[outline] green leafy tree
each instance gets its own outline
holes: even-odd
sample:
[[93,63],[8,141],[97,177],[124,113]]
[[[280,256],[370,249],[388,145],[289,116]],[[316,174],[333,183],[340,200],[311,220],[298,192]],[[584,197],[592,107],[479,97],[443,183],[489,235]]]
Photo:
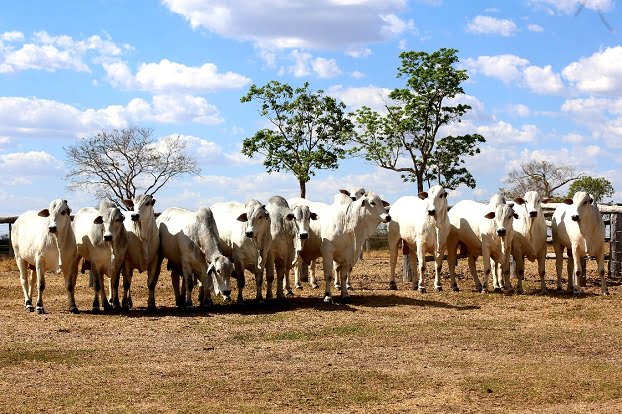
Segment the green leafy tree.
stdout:
[[345,147],[353,130],[353,124],[344,111],[346,105],[330,96],[326,96],[322,90],[311,91],[308,82],[296,89],[276,81],[271,81],[260,88],[253,84],[246,95],[241,98],[242,102],[258,101],[261,105],[260,114],[270,122],[271,126],[258,131],[251,137],[243,140],[242,153],[250,157],[258,153],[265,156],[264,165],[268,172],[289,171],[294,174],[299,183],[301,197],[306,197],[306,185],[318,169],[337,169],[339,160],[348,155]]
[[614,196],[615,191],[610,181],[603,177],[594,178],[590,176],[583,176],[572,183],[569,188],[568,197],[573,198],[574,194],[580,191],[585,191],[592,195],[592,196],[596,202],[601,202],[604,198]]
[[462,183],[474,189],[476,183],[474,178],[464,166],[465,158],[480,153],[478,145],[486,141],[483,136],[476,134],[438,138],[438,132],[441,127],[461,120],[471,107],[465,104],[452,104],[449,100],[464,92],[461,84],[468,79],[466,70],[456,69],[455,65],[458,61],[457,50],[444,48],[432,53],[410,51],[401,53],[401,65],[398,69],[397,77],[406,79],[406,87],[394,89],[389,95],[391,102],[386,104],[386,116],[366,107],[359,108],[354,115],[358,130],[354,140],[354,153],[382,168],[399,172],[404,182],[416,182],[418,191],[423,191],[423,184],[434,181],[449,188],[455,188]]

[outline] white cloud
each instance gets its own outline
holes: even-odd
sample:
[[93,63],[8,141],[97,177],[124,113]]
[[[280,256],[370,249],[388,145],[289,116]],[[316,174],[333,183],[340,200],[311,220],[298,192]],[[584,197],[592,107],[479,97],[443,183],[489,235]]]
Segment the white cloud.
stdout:
[[467,25],[467,32],[482,34],[497,34],[506,37],[513,36],[518,30],[517,25],[511,20],[505,19],[501,19],[489,16],[478,15],[471,21]]
[[364,73],[357,70],[355,70],[349,75],[355,79],[361,79],[365,77],[365,75]]
[[30,151],[28,152],[20,152],[0,154],[0,177],[9,177],[13,183],[28,180],[28,177],[32,177],[41,175],[56,174],[62,169],[63,163],[50,154],[44,151]]
[[24,37],[23,33],[18,31],[10,31],[0,34],[0,41],[13,42],[23,41]]
[[481,73],[486,76],[497,78],[507,84],[517,84],[528,89],[537,94],[552,95],[561,93],[564,89],[563,83],[559,74],[555,73],[550,65],[542,67],[530,65],[528,60],[511,54],[504,54],[493,56],[480,56],[476,58],[467,58],[464,63],[468,70],[474,73]]
[[[32,43],[25,43],[18,47],[11,45],[5,46],[0,52],[0,73],[4,73],[28,70],[43,70],[47,71],[70,70],[86,72],[90,71],[86,58],[90,57],[93,62],[100,62],[120,56],[130,46],[124,45],[120,47],[109,39],[103,39],[97,35],[91,36],[83,40],[75,40],[69,36],[53,36],[45,32],[38,32],[34,34]],[[18,32],[7,32],[2,36],[7,36],[13,42],[23,41],[23,35]]]
[[0,134],[7,137],[26,136],[57,137],[77,136],[104,128],[122,128],[132,124],[143,122],[178,123],[193,122],[211,125],[223,122],[216,107],[208,103],[204,98],[184,95],[155,95],[151,102],[138,98],[133,99],[126,105],[111,105],[104,108],[82,110],[67,104],[45,99],[17,97],[0,97]]
[[575,133],[570,133],[563,136],[562,139],[565,142],[573,144],[578,144],[584,141],[584,139],[582,135]]
[[614,8],[615,0],[529,0],[530,4],[538,7],[543,8],[552,14],[554,13],[569,14],[576,13],[580,7],[584,7],[590,10],[606,12],[611,10]]
[[534,32],[543,32],[544,30],[545,29],[541,26],[537,24],[529,24],[527,27],[528,30]]
[[332,78],[340,75],[342,72],[337,64],[335,59],[327,59],[319,57],[314,59],[311,65],[313,70],[319,78]]
[[310,75],[309,64],[312,57],[310,53],[299,51],[301,50],[293,50],[290,55],[294,62],[288,69],[291,74],[296,77],[304,77]]
[[531,111],[530,108],[523,104],[516,104],[512,105],[509,105],[508,110],[508,112],[519,117],[527,117],[531,115]]
[[595,53],[591,57],[583,58],[570,64],[562,70],[562,75],[576,87],[579,91],[589,93],[613,95],[618,95],[622,93],[622,65],[619,64],[622,60],[622,46],[610,47]]
[[406,9],[406,0],[371,1],[367,0],[351,1],[320,0],[313,2],[303,2],[293,3],[280,0],[267,0],[260,2],[250,2],[243,0],[214,0],[207,2],[192,0],[163,0],[164,5],[174,12],[183,16],[193,28],[201,27],[226,38],[252,42],[262,48],[289,49],[303,48],[316,49],[343,49],[355,48],[371,43],[385,41],[414,27],[412,20],[405,21],[397,15]]
[[504,121],[497,121],[499,122],[489,125],[477,127],[477,132],[486,138],[486,140],[492,144],[521,144],[533,142],[539,132],[537,126],[529,124],[523,125],[520,129],[514,128],[511,124]]
[[382,113],[386,112],[385,104],[390,102],[388,95],[391,90],[387,88],[382,88],[371,85],[364,87],[350,87],[346,88],[341,85],[334,85],[328,89],[327,93],[338,98],[346,104],[349,110],[355,110],[363,106],[367,106],[374,110]]
[[351,57],[356,58],[362,58],[370,56],[372,54],[372,50],[370,48],[364,47],[354,47],[356,48],[351,48],[347,50],[346,50],[345,54]]
[[126,63],[119,62],[103,64],[109,82],[114,86],[126,89],[138,89],[156,93],[167,92],[205,92],[223,89],[239,89],[249,84],[251,80],[244,76],[230,71],[223,73],[219,72],[217,66],[211,63],[206,63],[197,67],[191,67],[164,59],[157,63],[144,63],[139,66],[137,73],[133,76]]

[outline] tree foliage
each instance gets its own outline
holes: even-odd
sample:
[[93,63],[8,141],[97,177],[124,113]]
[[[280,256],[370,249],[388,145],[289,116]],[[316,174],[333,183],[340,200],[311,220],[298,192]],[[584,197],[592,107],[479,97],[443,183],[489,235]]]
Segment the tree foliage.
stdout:
[[601,202],[604,198],[614,196],[615,191],[611,182],[603,177],[596,178],[589,176],[583,176],[572,183],[569,188],[568,197],[573,198],[574,194],[580,191],[585,191],[592,195],[592,196],[596,202]]
[[268,172],[289,171],[293,173],[299,182],[301,198],[306,196],[306,184],[318,169],[337,169],[339,160],[348,155],[345,146],[353,129],[353,124],[344,112],[346,106],[331,96],[326,96],[322,90],[311,91],[308,82],[296,89],[276,81],[271,81],[260,88],[253,84],[246,95],[241,98],[242,102],[258,101],[261,105],[260,114],[270,122],[270,127],[259,130],[251,137],[243,141],[242,153],[250,157],[258,153],[264,155],[264,165]]
[[455,65],[458,61],[457,50],[443,48],[431,54],[411,51],[400,53],[401,63],[396,77],[406,79],[406,87],[394,89],[389,95],[391,103],[385,103],[386,115],[380,114],[368,107],[362,107],[353,114],[359,130],[354,139],[354,153],[383,168],[399,172],[403,180],[417,183],[418,191],[423,191],[423,183],[434,181],[449,188],[455,188],[462,183],[474,189],[476,181],[464,166],[465,158],[480,153],[478,145],[486,141],[481,135],[472,134],[439,138],[437,134],[442,126],[457,122],[472,108],[468,104],[452,104],[449,100],[464,92],[461,84],[468,79],[466,70],[456,69]]
[[147,128],[132,127],[119,130],[102,131],[92,136],[82,139],[74,145],[65,148],[69,170],[66,176],[69,181],[68,188],[72,190],[81,190],[93,193],[99,199],[111,199],[123,206],[122,199],[130,199],[139,194],[154,194],[173,178],[181,175],[193,173],[198,174],[200,170],[195,159],[185,153],[186,143],[178,137],[169,137],[158,142],[152,137],[153,130]]
[[577,172],[576,168],[571,165],[565,164],[555,164],[551,162],[543,160],[533,160],[521,164],[520,167],[510,172],[506,181],[509,185],[509,188],[500,189],[501,191],[512,198],[520,196],[521,197],[528,191],[536,191],[544,198],[558,198],[562,195],[556,192],[565,185],[580,178],[582,174]]

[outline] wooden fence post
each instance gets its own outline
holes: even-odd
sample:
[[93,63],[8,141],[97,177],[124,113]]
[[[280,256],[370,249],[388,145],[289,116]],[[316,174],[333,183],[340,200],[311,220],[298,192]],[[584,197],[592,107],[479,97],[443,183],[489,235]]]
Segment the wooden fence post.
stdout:
[[14,253],[12,245],[11,235],[12,231],[12,223],[9,223],[9,231],[8,235],[9,247],[9,255],[10,257],[14,257]]
[[617,277],[622,277],[622,214],[618,214],[612,213],[610,221],[610,276]]

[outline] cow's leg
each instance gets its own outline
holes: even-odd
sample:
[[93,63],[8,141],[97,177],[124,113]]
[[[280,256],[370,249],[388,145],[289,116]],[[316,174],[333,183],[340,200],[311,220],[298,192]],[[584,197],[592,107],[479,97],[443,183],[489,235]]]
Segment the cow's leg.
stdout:
[[117,310],[121,308],[119,297],[119,286],[121,274],[123,270],[121,269],[126,267],[125,262],[122,267],[121,267],[111,275],[110,283],[111,287],[111,298],[110,303],[114,309],[112,310]]
[[192,309],[192,292],[194,283],[194,279],[192,270],[188,262],[183,262],[182,265],[183,280],[184,280],[186,288],[185,295],[185,309]]
[[243,303],[243,290],[245,286],[245,270],[242,261],[238,258],[234,258],[234,267],[236,275],[236,281],[238,292],[237,303]]
[[149,292],[148,294],[147,311],[155,311],[156,309],[155,291],[160,274],[161,270],[161,266],[163,261],[163,257],[158,256],[156,263],[154,267],[150,273],[149,271],[147,283]]
[[482,290],[482,286],[477,273],[476,264],[476,258],[471,256],[469,256],[467,261],[470,273],[474,282],[475,288],[476,291],[480,291]]
[[45,262],[43,258],[37,258],[35,267],[36,269],[37,279],[38,295],[36,305],[36,310],[38,314],[44,314],[46,313],[44,309],[43,300],[43,292],[45,288]]
[[31,290],[29,284],[29,270],[27,261],[23,260],[18,256],[16,259],[17,266],[19,270],[20,276],[20,280],[23,292],[24,298],[24,306],[26,310],[31,312],[35,310],[34,309],[32,303],[32,299]]
[[106,311],[111,311],[112,307],[109,302],[106,294],[105,287],[105,276],[103,272],[102,271],[99,275],[100,281],[100,297],[102,302],[102,306],[105,312]]
[[416,254],[417,258],[417,263],[415,267],[418,269],[419,275],[418,282],[418,286],[417,290],[421,293],[426,293],[425,277],[426,267],[425,248],[424,244],[425,243],[421,242],[417,244]]
[[538,263],[538,270],[540,278],[541,286],[541,294],[546,294],[547,292],[546,284],[545,279],[545,273],[546,253],[546,249],[542,249],[542,251],[537,259]]
[[501,260],[501,273],[503,280],[502,284],[504,289],[509,292],[513,292],[513,289],[510,278],[510,253],[506,253],[502,262]]
[[311,265],[307,267],[308,277],[310,284],[313,289],[316,289],[320,287],[317,283],[317,276],[316,272],[317,268],[317,259],[311,261]]
[[331,279],[333,276],[333,250],[331,246],[323,244],[321,247],[322,252],[323,266],[324,277],[325,285],[325,290],[324,303],[332,303],[331,285]]
[[609,295],[609,294],[606,282],[604,264],[604,251],[601,249],[596,256],[598,269],[598,274],[600,275],[601,285],[601,291],[602,295]]
[[440,246],[435,253],[435,278],[434,285],[435,291],[439,292],[443,290],[442,285],[441,277],[443,257],[445,246]]
[[294,270],[295,269],[297,268],[299,262],[303,261],[299,257],[293,267],[290,263],[286,268],[284,276],[284,280],[286,293],[287,296],[293,296],[293,292],[291,288],[291,282],[290,273],[292,270],[292,266]]
[[75,300],[75,285],[77,277],[78,270],[77,265],[77,260],[74,259],[74,263],[63,263],[63,273],[65,282],[65,286],[67,294],[67,299],[70,313],[77,314],[79,313]]
[[[266,292],[266,299],[272,298],[272,286],[274,281],[275,275],[275,258],[272,249],[269,250],[267,257],[265,269],[266,277],[266,285],[267,283]],[[283,282],[281,277],[280,283],[277,276],[277,288],[276,297],[282,297],[282,288]],[[281,290],[279,294],[279,286],[281,286]]]
[[389,238],[390,265],[390,275],[389,290],[397,290],[397,286],[395,278],[395,273],[398,253],[399,245],[399,238],[396,240],[392,240]]
[[568,282],[567,291],[569,292],[573,292],[574,290],[574,256],[570,248],[567,251],[568,258],[567,263],[567,268]]
[[337,267],[337,272],[340,278],[341,284],[341,303],[349,303],[351,300],[347,287],[347,282],[349,265],[342,265]]
[[415,249],[410,249],[408,254],[409,258],[409,273],[411,276],[411,282],[412,290],[417,290],[418,284],[419,284],[420,276],[418,268],[418,264],[417,253]]
[[517,277],[516,293],[521,294],[523,293],[523,285],[525,266],[525,256],[515,257]]
[[101,279],[98,271],[95,265],[93,263],[89,272],[90,276],[90,280],[92,280],[93,284],[93,288],[94,294],[92,306],[92,312],[95,314],[100,313],[100,305],[99,301],[100,297],[100,290],[104,288],[101,285]]
[[285,261],[280,261],[278,265],[275,266],[276,274],[276,297],[280,299],[284,297],[284,279],[285,279],[289,269],[286,267]]
[[573,248],[573,253],[572,251],[574,265],[573,280],[573,295],[577,296],[581,294],[580,280],[582,272],[582,268],[581,259],[583,255],[579,253],[578,249]]
[[338,267],[336,263],[333,263],[333,270],[334,268],[333,275],[333,280],[335,289],[340,290],[341,286],[340,279],[340,275],[338,271],[337,272],[337,267]]
[[[171,270],[171,275],[170,273],[172,287],[173,289],[175,299],[175,303],[178,308],[184,308],[184,300],[180,291],[180,276],[177,269],[174,265]],[[185,295],[185,284],[184,286],[184,297]]]
[[484,280],[481,289],[481,293],[486,293],[488,288],[488,281],[491,271],[491,262],[490,249],[487,243],[482,243],[482,253],[484,272]]
[[562,292],[562,282],[563,260],[563,248],[561,244],[553,242],[553,245],[556,257],[556,263],[555,261],[556,266],[557,286],[557,292]]
[[450,282],[452,290],[456,292],[460,290],[459,289],[455,279],[455,271],[457,259],[457,245],[453,244],[447,244],[447,255],[448,269],[450,277]]
[[133,271],[127,263],[124,263],[122,272],[123,280],[123,297],[121,303],[122,309],[128,311],[131,307],[131,284],[133,275]]

